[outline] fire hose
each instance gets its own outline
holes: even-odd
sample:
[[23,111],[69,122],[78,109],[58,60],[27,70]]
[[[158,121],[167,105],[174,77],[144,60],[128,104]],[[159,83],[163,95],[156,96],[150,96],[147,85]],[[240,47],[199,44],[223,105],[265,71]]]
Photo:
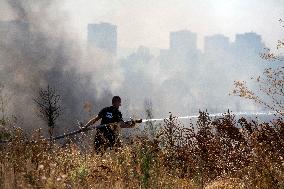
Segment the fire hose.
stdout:
[[[79,129],[72,132],[61,135],[54,137],[53,137],[49,140],[57,140],[59,139],[68,137],[74,135],[84,132],[90,131],[91,130],[98,129],[113,125],[117,125],[117,123],[111,123],[109,124],[103,124],[94,126],[86,127],[88,128],[84,127],[83,127]],[[138,120],[133,120],[125,122],[125,124],[136,123],[142,123],[142,119]]]
[[[52,141],[68,137],[70,137],[70,136],[85,132],[96,129],[98,129],[114,125],[116,126],[120,124],[119,123],[115,123],[105,124],[98,125],[87,127],[82,127],[81,123],[79,123],[80,129],[67,133],[64,133],[64,134],[49,138],[49,139],[47,140]],[[142,119],[138,119],[140,120],[133,120],[124,122],[125,124],[129,124],[134,123],[132,124],[138,123],[142,123]],[[11,141],[11,139],[7,140],[0,140],[0,143],[6,143]]]

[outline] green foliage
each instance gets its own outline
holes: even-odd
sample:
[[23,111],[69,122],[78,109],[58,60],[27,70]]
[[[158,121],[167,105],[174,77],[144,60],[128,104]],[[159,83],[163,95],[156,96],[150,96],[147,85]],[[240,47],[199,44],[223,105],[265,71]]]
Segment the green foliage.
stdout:
[[79,165],[71,174],[71,177],[73,181],[74,183],[75,181],[75,183],[79,181],[80,182],[84,182],[87,178],[89,174],[89,170],[87,166],[84,164]]
[[152,164],[153,158],[151,153],[151,149],[147,148],[143,148],[140,153],[141,165],[141,171],[142,173],[141,178],[142,184],[142,188],[149,188],[150,171]]

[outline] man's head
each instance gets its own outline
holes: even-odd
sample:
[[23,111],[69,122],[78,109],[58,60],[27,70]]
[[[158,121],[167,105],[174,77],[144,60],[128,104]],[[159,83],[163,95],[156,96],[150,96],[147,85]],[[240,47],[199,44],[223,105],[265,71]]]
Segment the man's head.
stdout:
[[117,108],[119,108],[120,105],[121,107],[121,98],[118,96],[114,96],[112,99],[112,105]]

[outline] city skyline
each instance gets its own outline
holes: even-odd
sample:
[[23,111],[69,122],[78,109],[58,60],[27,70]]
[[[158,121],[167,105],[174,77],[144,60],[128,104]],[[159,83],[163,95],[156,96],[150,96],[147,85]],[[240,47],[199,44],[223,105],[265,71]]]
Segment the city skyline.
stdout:
[[[230,41],[234,41],[235,33],[256,32],[263,36],[264,41],[269,47],[273,48],[278,39],[283,37],[281,27],[278,20],[283,17],[284,7],[283,1],[276,0],[268,1],[263,1],[253,0],[249,1],[235,0],[219,0],[215,1],[209,0],[200,1],[188,0],[180,0],[176,1],[172,0],[155,1],[151,0],[144,1],[132,0],[124,0],[115,2],[107,0],[103,2],[97,1],[81,0],[74,2],[73,0],[63,3],[64,8],[71,16],[70,20],[74,27],[80,27],[79,25],[85,22],[98,22],[100,21],[113,23],[119,27],[119,36],[118,40],[121,47],[137,47],[140,45],[158,48],[167,48],[169,43],[168,35],[170,31],[189,30],[198,34],[197,41],[197,46],[202,49],[203,40],[205,36],[221,33],[229,37]],[[80,18],[73,13],[78,11],[81,13]]]
[[[108,22],[117,25],[119,29],[119,33],[118,44],[122,47],[136,48],[141,45],[153,48],[167,48],[169,44],[169,31],[190,30],[198,35],[197,42],[198,48],[202,49],[203,40],[205,36],[209,36],[220,33],[228,37],[230,41],[234,41],[234,38],[237,33],[251,32],[255,32],[261,35],[267,46],[273,48],[278,39],[283,38],[281,27],[278,20],[283,17],[284,7],[284,2],[279,0],[264,1],[250,0],[252,1],[230,0],[219,0],[215,1],[209,0],[200,1],[186,0],[180,0],[176,1],[172,0],[155,1],[151,0],[144,1],[132,0],[123,0],[114,2],[109,0],[104,1],[94,0],[62,0],[51,7],[53,14],[57,19],[53,18],[54,22],[66,28],[70,28],[70,35],[83,39],[87,38],[86,32],[87,28],[85,26],[89,23]],[[0,1],[0,16],[1,20],[11,20],[21,18],[21,15],[15,15],[6,1]],[[33,9],[39,9],[39,6]]]
[[[261,74],[264,68],[273,64],[262,59],[259,53],[265,44],[268,48],[272,48],[277,43],[268,44],[263,33],[258,30],[251,32],[253,24],[249,23],[248,27],[239,30],[237,21],[235,28],[231,28],[233,35],[228,34],[225,30],[215,31],[202,34],[198,27],[187,23],[194,18],[200,21],[199,25],[208,29],[217,27],[217,23],[213,23],[209,26],[202,22],[211,15],[205,15],[200,20],[197,13],[194,17],[176,18],[174,14],[165,18],[159,23],[164,24],[172,23],[172,18],[177,25],[168,25],[162,29],[156,22],[156,17],[147,18],[139,14],[139,18],[147,19],[142,23],[138,22],[136,12],[125,16],[132,1],[125,1],[128,5],[119,8],[115,5],[115,9],[122,11],[123,21],[108,19],[99,16],[95,18],[91,16],[84,20],[84,12],[71,13],[67,5],[61,2],[54,1],[48,5],[41,1],[30,0],[28,4],[18,0],[12,1],[7,1],[10,5],[7,9],[13,13],[9,19],[1,14],[3,29],[1,33],[2,46],[0,51],[1,67],[1,79],[5,84],[9,93],[16,94],[15,103],[20,101],[23,105],[21,110],[34,105],[29,101],[39,87],[43,87],[48,84],[59,88],[65,99],[64,103],[68,110],[66,117],[71,113],[78,112],[78,119],[82,119],[87,115],[81,112],[83,102],[87,100],[97,105],[95,112],[102,105],[107,103],[106,99],[113,94],[120,94],[126,101],[122,111],[129,111],[140,116],[144,109],[144,100],[151,99],[158,112],[157,116],[164,116],[170,111],[179,114],[191,114],[196,112],[200,109],[207,109],[211,112],[221,112],[228,109],[236,111],[256,111],[262,108],[252,103],[244,102],[237,98],[228,95],[236,80],[250,81],[251,77]],[[89,40],[101,48],[115,52],[125,45],[130,44],[131,52],[126,56],[110,56],[110,54],[96,48],[92,48],[88,43],[88,24],[91,24],[90,31]],[[276,31],[272,36],[280,40],[282,36],[278,37],[278,26],[281,33],[281,23],[275,18],[275,25],[271,24],[271,20],[265,19],[262,24],[271,31]],[[153,50],[156,42],[160,43],[162,40],[166,44],[159,46],[159,51],[154,55]],[[19,112],[28,119],[30,115],[11,106],[11,111]],[[145,6],[148,2],[144,4],[138,3],[141,10],[137,7],[140,13],[146,14]],[[205,42],[205,52],[200,51],[200,39]],[[159,8],[168,14],[173,9]],[[165,6],[172,4],[169,0],[165,0],[166,4],[159,2]],[[119,13],[113,10],[109,17]],[[151,20],[155,21],[153,27],[149,27]],[[114,40],[104,40],[107,35]],[[90,2],[90,10],[96,11]],[[158,8],[154,6],[146,8],[150,10]],[[279,65],[281,61],[275,61],[274,66]],[[129,33],[125,34],[125,26],[127,26]],[[161,29],[158,36],[156,26]],[[75,15],[81,18],[76,22]],[[103,5],[108,10],[111,6]],[[135,26],[136,22],[142,27]],[[224,25],[228,29],[232,26]],[[220,19],[221,23],[225,20]]]
[[[169,49],[174,51],[180,49],[186,49],[190,51],[199,50],[203,53],[206,53],[217,46],[219,46],[223,51],[227,51],[232,48],[236,48],[241,49],[243,48],[248,49],[254,49],[255,53],[260,53],[263,49],[261,48],[266,48],[266,45],[262,38],[262,36],[255,32],[236,33],[234,41],[230,41],[228,36],[221,33],[207,36],[204,36],[203,41],[202,48],[198,48],[197,43],[198,34],[189,30],[180,30],[176,31],[169,31],[169,43],[168,48],[159,48],[159,50],[164,50]],[[88,35],[87,41],[89,44],[93,44],[102,49],[114,54],[121,48],[117,40],[119,28],[115,25],[111,23],[100,22],[98,23],[88,23],[87,27],[88,29],[87,35]],[[131,49],[135,50],[141,47],[146,47],[151,49],[151,47],[144,46],[141,44],[137,47]],[[240,47],[231,47],[235,45]],[[97,31],[97,36],[95,35]]]
[[[237,33],[234,41],[230,41],[228,36],[221,34],[217,34],[208,36],[204,36],[204,43],[202,49],[198,48],[197,43],[197,34],[189,30],[180,30],[176,31],[169,31],[169,43],[168,48],[158,49],[159,50],[165,50],[169,49],[171,50],[186,49],[190,51],[198,50],[199,51],[201,50],[202,53],[206,53],[210,48],[213,49],[217,46],[225,51],[230,49],[235,44],[239,45],[238,49],[242,49],[243,44],[251,42],[252,44],[247,48],[253,49],[254,47],[256,53],[258,53],[262,50],[264,50],[259,47],[266,47],[261,35],[254,32]],[[118,34],[119,28],[115,25],[111,23],[100,22],[98,23],[88,23],[87,28],[88,28],[87,33],[88,36],[87,41],[88,44],[93,44],[109,53],[116,55],[118,50],[118,55],[121,50],[117,38],[119,37]],[[19,30],[23,30],[22,32],[24,33],[28,32],[28,23],[21,21],[14,20],[12,21],[0,21],[1,28],[0,29],[4,32],[8,30],[15,32],[20,32]],[[142,46],[151,49],[151,47],[143,46],[142,44],[137,47],[129,51],[128,54],[132,53],[137,49]]]

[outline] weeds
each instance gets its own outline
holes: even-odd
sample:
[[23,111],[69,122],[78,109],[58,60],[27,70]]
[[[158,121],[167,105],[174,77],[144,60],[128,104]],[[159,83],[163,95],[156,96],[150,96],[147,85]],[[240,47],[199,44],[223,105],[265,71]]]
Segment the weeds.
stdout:
[[76,143],[71,143],[62,147],[56,144],[51,145],[47,140],[43,138],[40,131],[36,131],[31,137],[27,137],[22,130],[16,129],[12,131],[10,143],[1,144],[0,165],[0,188],[7,188],[209,188],[284,188],[284,124],[281,118],[269,123],[261,123],[253,121],[249,121],[244,118],[238,120],[229,112],[218,118],[214,119],[210,118],[207,112],[200,112],[197,123],[186,126],[181,125],[176,118],[171,115],[158,130],[154,137],[147,138],[147,135],[137,136],[128,144],[114,150],[108,151],[102,155],[98,155],[92,151],[84,153],[77,147]]

